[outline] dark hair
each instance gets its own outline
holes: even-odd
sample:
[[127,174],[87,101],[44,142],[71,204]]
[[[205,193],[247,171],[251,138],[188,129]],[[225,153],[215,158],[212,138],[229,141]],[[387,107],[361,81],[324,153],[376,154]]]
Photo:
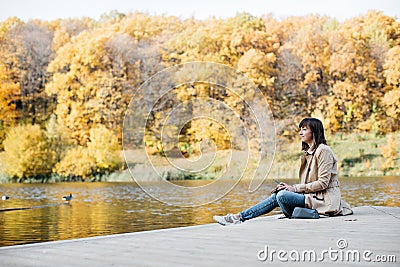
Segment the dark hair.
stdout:
[[[326,140],[324,134],[324,129],[323,125],[321,121],[315,118],[305,118],[300,122],[299,127],[300,128],[308,126],[312,132],[314,141],[315,143],[313,148],[316,149],[321,144],[325,144],[326,146]],[[304,142],[302,142],[302,151],[306,151],[310,148],[308,144]]]

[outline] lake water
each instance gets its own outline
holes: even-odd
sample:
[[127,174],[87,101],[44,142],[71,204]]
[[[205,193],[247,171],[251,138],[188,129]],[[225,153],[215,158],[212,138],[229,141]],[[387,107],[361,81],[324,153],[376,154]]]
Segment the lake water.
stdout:
[[[197,207],[183,207],[167,205],[155,200],[142,191],[134,182],[116,183],[68,183],[46,184],[4,184],[0,186],[0,196],[7,195],[11,198],[0,202],[0,246],[3,246],[60,240],[150,230],[204,224],[213,222],[212,216],[216,214],[220,215],[232,212],[238,212],[252,205],[265,198],[274,187],[274,183],[266,180],[259,190],[253,193],[247,192],[248,185],[244,183],[239,184],[227,195],[213,203]],[[400,177],[351,178],[345,177],[341,179],[342,197],[353,206],[369,205],[400,206]],[[160,183],[153,183],[154,188],[160,192],[176,199],[180,197],[164,188]],[[188,186],[199,186],[208,182],[204,181],[184,181],[179,185]],[[64,204],[61,197],[70,193],[74,196],[70,205]],[[33,207],[32,209],[3,211],[7,209]],[[277,209],[268,215],[275,215],[281,212]],[[286,183],[295,183],[297,180],[287,180]],[[217,196],[221,192],[208,192]]]

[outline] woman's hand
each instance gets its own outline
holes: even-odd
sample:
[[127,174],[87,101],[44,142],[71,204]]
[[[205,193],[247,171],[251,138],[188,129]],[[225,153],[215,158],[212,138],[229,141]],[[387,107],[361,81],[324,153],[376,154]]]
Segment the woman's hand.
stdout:
[[282,182],[277,186],[276,190],[277,188],[277,191],[284,190],[290,191],[293,192],[295,191],[294,187]]

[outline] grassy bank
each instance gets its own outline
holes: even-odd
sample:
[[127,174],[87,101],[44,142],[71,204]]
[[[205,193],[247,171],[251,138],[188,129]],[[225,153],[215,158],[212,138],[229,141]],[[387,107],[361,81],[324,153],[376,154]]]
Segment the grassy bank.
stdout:
[[[332,149],[339,159],[338,167],[340,176],[400,176],[400,152],[398,148],[400,144],[400,133],[393,134],[396,145],[397,153],[393,168],[382,169],[383,164],[387,159],[384,158],[382,152],[384,148],[388,146],[388,136],[376,136],[371,133],[353,133],[351,134],[338,134],[327,136],[328,144]],[[278,143],[275,160],[271,172],[272,176],[287,178],[297,178],[297,174],[299,165],[299,157],[302,155],[300,143],[297,141],[291,143],[283,142]]]

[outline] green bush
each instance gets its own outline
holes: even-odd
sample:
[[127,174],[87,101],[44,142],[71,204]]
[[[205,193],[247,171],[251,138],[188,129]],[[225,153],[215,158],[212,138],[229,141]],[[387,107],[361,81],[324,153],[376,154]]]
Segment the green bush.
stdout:
[[47,140],[43,130],[42,131],[38,125],[21,125],[9,129],[6,134],[6,137],[3,143],[5,152],[3,153],[2,158],[4,172],[13,180],[17,180],[21,181],[29,177],[47,176],[51,174],[53,164],[54,152],[49,149]]

